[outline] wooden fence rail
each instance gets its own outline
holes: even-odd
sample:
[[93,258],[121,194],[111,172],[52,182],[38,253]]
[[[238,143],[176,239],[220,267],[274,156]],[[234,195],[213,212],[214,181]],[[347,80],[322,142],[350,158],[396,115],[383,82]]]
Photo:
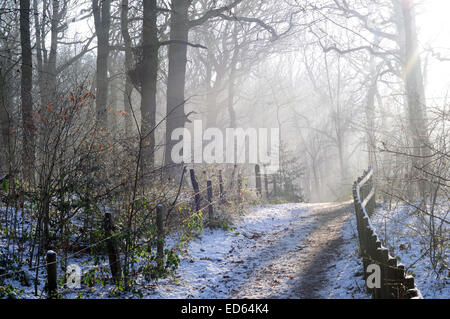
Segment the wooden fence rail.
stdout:
[[422,295],[414,282],[414,277],[406,274],[404,265],[397,263],[397,259],[392,256],[386,247],[384,247],[371,222],[370,218],[375,209],[375,187],[373,170],[370,168],[362,174],[354,183],[353,188],[353,195],[361,255],[363,259],[364,277],[366,281],[372,272],[367,270],[370,265],[378,265],[381,272],[381,285],[377,288],[369,288],[366,284],[366,287],[372,295],[374,299],[422,299]]

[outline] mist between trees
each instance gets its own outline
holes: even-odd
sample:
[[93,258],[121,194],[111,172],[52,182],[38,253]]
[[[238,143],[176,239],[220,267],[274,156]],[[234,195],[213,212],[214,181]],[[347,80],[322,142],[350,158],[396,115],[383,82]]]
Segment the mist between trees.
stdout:
[[[449,102],[444,98],[435,99],[434,79],[428,76],[428,70],[448,67],[450,42],[437,46],[425,46],[420,31],[429,25],[416,23],[427,3],[407,0],[354,1],[332,0],[311,1],[301,0],[142,0],[24,0],[16,1],[2,0],[0,7],[0,176],[2,184],[2,255],[0,269],[39,267],[47,249],[55,249],[65,256],[85,246],[94,255],[104,253],[104,243],[90,248],[102,238],[103,213],[113,212],[123,266],[123,287],[131,287],[135,274],[134,257],[148,256],[147,276],[152,277],[167,276],[176,266],[175,252],[166,252],[169,261],[166,268],[153,268],[153,248],[156,244],[154,210],[158,203],[170,208],[165,223],[166,230],[182,229],[181,245],[201,226],[202,217],[188,205],[176,207],[177,202],[190,197],[192,187],[184,175],[183,164],[173,158],[172,151],[179,140],[171,138],[174,131],[186,128],[194,135],[194,122],[202,120],[203,130],[214,128],[225,134],[227,128],[278,128],[279,168],[277,172],[262,169],[278,201],[301,201],[318,202],[350,200],[352,181],[369,165],[375,169],[378,199],[390,203],[401,201],[416,207],[416,214],[422,214],[431,236],[432,262],[448,267],[439,249],[449,244],[442,226],[442,217],[435,219],[434,204],[449,202]],[[229,199],[222,209],[227,212],[243,211],[248,204],[263,200],[254,194],[254,179],[247,178],[244,183],[248,190],[242,201],[235,202],[236,176],[253,176],[253,166],[248,164],[203,164],[193,163],[202,186],[209,179],[217,180],[221,169]],[[235,152],[249,152],[249,146],[244,143]],[[278,180],[280,189],[273,189],[272,180]],[[446,96],[447,86],[438,95]]]

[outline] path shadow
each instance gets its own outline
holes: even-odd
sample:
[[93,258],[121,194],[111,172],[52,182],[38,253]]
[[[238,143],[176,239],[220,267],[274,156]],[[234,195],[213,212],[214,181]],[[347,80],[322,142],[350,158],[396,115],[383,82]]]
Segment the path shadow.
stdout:
[[[290,287],[291,291],[296,298],[303,299],[313,299],[324,298],[320,295],[320,291],[328,284],[327,272],[333,265],[333,261],[335,258],[340,246],[343,245],[344,241],[342,237],[342,225],[339,225],[339,228],[331,240],[326,240],[327,236],[327,230],[335,224],[336,219],[344,218],[345,215],[349,216],[342,221],[345,222],[350,215],[353,209],[351,203],[325,213],[317,228],[314,231],[322,232],[324,237],[314,244],[322,246],[313,252],[314,257],[307,267],[300,272],[297,276],[297,280]],[[269,298],[277,298],[277,296],[269,296]]]
[[[229,273],[229,278],[237,278],[232,273],[237,272],[241,273],[244,272],[249,276],[234,288],[236,292],[240,291],[253,280],[258,271],[273,263],[285,253],[287,247],[292,247],[291,241],[296,240],[300,246],[310,235],[326,226],[331,224],[337,219],[349,212],[350,204],[342,205],[337,205],[331,208],[316,208],[312,207],[314,213],[308,213],[304,215],[299,215],[299,218],[303,218],[305,222],[300,224],[295,228],[278,238],[278,240],[270,245],[264,247],[260,250],[256,250],[255,253],[247,257],[242,264],[232,269]],[[324,283],[321,278],[321,274],[331,261],[333,252],[343,243],[340,237],[329,242],[321,249],[303,272],[297,275],[299,279],[292,283],[288,289],[295,292],[295,295],[299,298],[316,298],[319,296],[314,293],[310,293],[320,290]],[[248,269],[250,261],[258,261],[257,266],[252,269]],[[284,293],[266,296],[269,298],[280,298]],[[302,258],[304,251],[299,251],[298,258]],[[305,282],[302,278],[310,277],[312,279]],[[278,252],[277,254],[268,254],[267,251]],[[313,289],[311,283],[315,283]],[[306,232],[305,228],[310,228]],[[327,260],[326,264],[323,260]],[[294,232],[294,237],[291,236]]]

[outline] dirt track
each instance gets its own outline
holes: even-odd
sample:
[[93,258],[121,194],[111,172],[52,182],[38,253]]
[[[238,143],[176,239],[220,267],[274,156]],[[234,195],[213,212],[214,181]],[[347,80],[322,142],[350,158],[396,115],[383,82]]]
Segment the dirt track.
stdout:
[[178,273],[179,282],[164,281],[149,286],[147,298],[320,298],[328,298],[324,288],[328,288],[328,278],[327,273],[335,267],[333,261],[348,257],[341,254],[343,224],[352,212],[352,204],[348,203],[286,204],[258,207],[251,210],[236,223],[234,231],[226,231],[219,229],[207,229],[201,236],[190,243],[188,255],[182,260]]
[[[245,260],[241,263],[246,266],[245,270],[240,266],[236,267],[235,271],[244,271],[248,279],[241,285],[235,287],[229,297],[240,298],[321,298],[320,291],[327,283],[327,271],[334,266],[332,261],[342,244],[341,232],[343,224],[348,217],[352,209],[350,203],[311,204],[309,213],[290,224],[280,231],[275,230],[261,235],[255,240],[254,250],[261,250],[254,260]],[[282,245],[286,241],[294,242],[299,241],[294,245]],[[233,278],[232,274],[227,278]]]

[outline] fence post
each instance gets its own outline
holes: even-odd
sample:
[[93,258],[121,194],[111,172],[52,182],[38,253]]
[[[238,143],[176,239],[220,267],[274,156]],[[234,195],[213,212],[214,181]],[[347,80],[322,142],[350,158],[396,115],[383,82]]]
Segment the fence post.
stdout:
[[160,204],[156,206],[156,215],[157,237],[157,264],[159,269],[162,270],[162,269],[164,265],[164,227],[163,223],[164,215],[164,206]]
[[397,269],[397,278],[399,285],[399,298],[401,299],[405,299],[405,291],[406,293],[405,284],[405,266],[402,264],[398,264]]
[[193,187],[194,193],[195,207],[197,213],[200,209],[200,198],[199,187],[198,183],[196,179],[195,172],[193,168],[190,169],[190,174],[191,182]]
[[418,296],[418,294],[417,290],[415,286],[415,282],[414,277],[410,275],[406,275],[405,278],[405,283],[406,291],[405,295],[407,299],[410,299]]
[[261,197],[262,195],[262,189],[261,180],[260,167],[257,163],[255,166],[255,181],[257,193],[257,195]]
[[380,252],[381,272],[382,272],[381,281],[382,286],[381,291],[381,298],[386,299],[388,299],[390,296],[389,292],[388,275],[389,268],[388,264],[389,260],[389,253],[387,248],[382,247],[381,249],[380,247]]
[[223,189],[223,183],[222,170],[219,170],[219,177],[218,175],[219,183],[219,202],[222,203],[223,203],[223,196],[224,198]]
[[208,205],[208,213],[209,221],[212,222],[213,218],[213,211],[212,198],[213,194],[212,189],[212,183],[211,179],[208,179],[207,182],[207,189]]
[[399,295],[397,289],[398,284],[397,271],[397,260],[389,255],[388,266],[389,267],[387,272],[388,278],[387,280],[389,285],[389,291],[388,289],[389,298],[394,299],[399,299]]
[[112,220],[111,213],[109,212],[105,212],[104,217],[104,225],[106,241],[109,261],[111,273],[114,280],[117,284],[121,279],[121,265],[116,243],[115,239],[112,234],[114,227]]
[[[377,237],[373,230],[367,227],[366,231],[368,235],[368,258],[367,262],[366,267],[371,264],[378,264],[377,251]],[[380,293],[380,289],[376,288],[374,288],[372,292],[373,296],[375,296],[376,299]]]
[[369,225],[367,217],[364,216],[362,220],[363,221],[362,226],[362,253],[364,272],[365,276],[364,279],[367,279],[367,273],[366,275],[367,266],[370,264],[369,247],[368,225]]
[[57,267],[56,258],[57,256],[55,252],[51,250],[47,250],[47,283],[48,297],[49,299],[56,298],[57,296]]

